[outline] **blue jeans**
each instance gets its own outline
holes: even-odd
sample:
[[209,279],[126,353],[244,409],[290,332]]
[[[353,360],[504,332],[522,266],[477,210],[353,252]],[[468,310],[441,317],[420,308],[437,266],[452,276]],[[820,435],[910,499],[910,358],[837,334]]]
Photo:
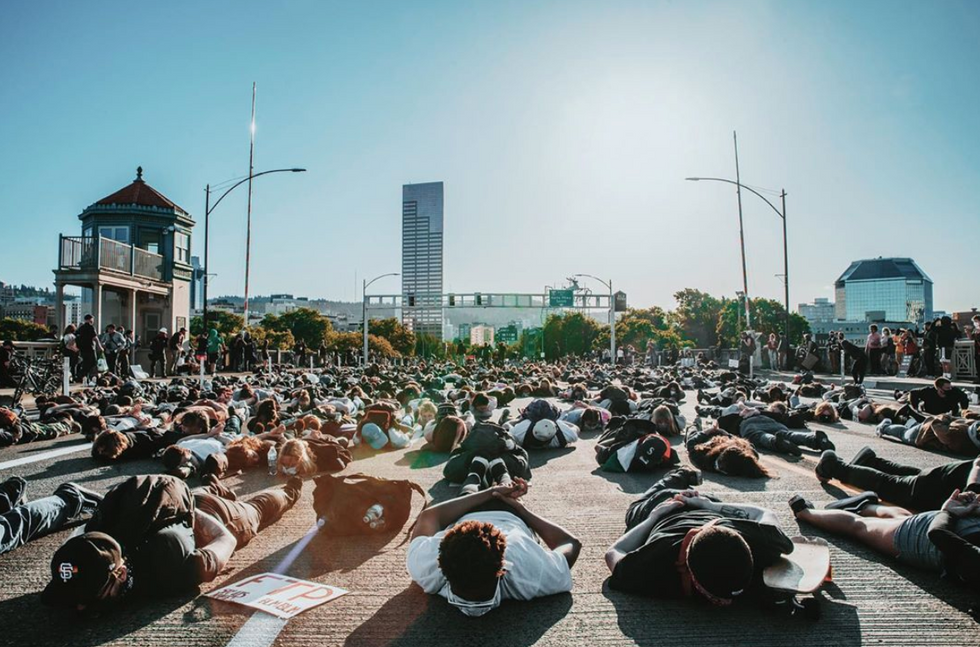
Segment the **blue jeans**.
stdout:
[[894,424],[881,427],[882,436],[887,436],[895,438],[906,444],[914,446],[921,424],[917,423],[909,427],[902,425]]
[[53,495],[18,506],[0,516],[0,555],[23,545],[34,538],[62,529],[66,523],[82,511],[82,497],[72,484],[67,483],[58,487]]

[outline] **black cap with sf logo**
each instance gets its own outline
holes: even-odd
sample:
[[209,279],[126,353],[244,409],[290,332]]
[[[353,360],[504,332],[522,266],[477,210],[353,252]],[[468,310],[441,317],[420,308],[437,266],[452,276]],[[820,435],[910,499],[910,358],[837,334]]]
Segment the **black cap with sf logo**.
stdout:
[[99,532],[90,532],[69,539],[54,554],[51,564],[52,579],[43,591],[41,601],[48,606],[67,606],[71,607],[88,604],[96,600],[101,592],[105,589],[112,571],[122,563],[122,553],[120,545],[109,535]]

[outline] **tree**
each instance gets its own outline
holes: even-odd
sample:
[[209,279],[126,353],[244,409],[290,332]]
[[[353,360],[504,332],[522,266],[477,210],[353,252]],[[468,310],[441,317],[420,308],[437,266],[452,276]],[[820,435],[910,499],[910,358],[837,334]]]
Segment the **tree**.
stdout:
[[[361,333],[355,332],[331,332],[326,341],[328,351],[343,354],[349,352],[359,355],[363,349],[363,338]],[[369,333],[369,351],[376,356],[389,357],[397,357],[398,353],[392,347],[388,340]]]
[[710,295],[695,289],[687,288],[673,294],[679,306],[671,315],[681,336],[694,342],[698,348],[707,348],[714,347],[718,340],[717,334],[719,313],[722,307],[722,302]]
[[446,348],[445,343],[433,335],[422,334],[415,335],[414,355],[425,358],[429,358],[434,357],[440,359],[446,358]]
[[[214,327],[223,337],[234,335],[244,328],[244,318],[240,315],[228,311],[211,309],[207,312],[210,327]],[[202,316],[194,316],[190,322],[190,335],[195,336],[206,333]]]
[[297,342],[302,340],[308,348],[317,348],[326,340],[333,329],[329,320],[318,312],[310,308],[299,308],[281,315],[267,314],[260,323],[260,327],[268,331],[281,332],[289,331]]
[[0,322],[0,340],[21,341],[37,341],[37,340],[50,337],[48,330],[45,326],[24,319],[3,318]]
[[291,332],[288,330],[280,332],[280,331],[267,330],[261,327],[257,327],[249,331],[257,346],[261,346],[268,338],[271,350],[291,350],[295,345],[295,340]]
[[416,345],[416,335],[406,327],[397,319],[397,318],[392,317],[388,318],[369,321],[369,332],[378,337],[387,339],[395,350],[404,355],[409,355],[414,352]]
[[[782,336],[785,325],[785,308],[780,302],[769,299],[750,299],[750,310],[752,314],[752,328],[766,337],[773,331]],[[740,333],[739,325],[740,317],[743,316],[744,305],[739,300],[726,300],[718,318],[717,329],[718,338],[728,347],[737,347]],[[790,313],[790,343],[797,346],[802,340],[802,335],[810,330],[809,322],[799,314]],[[742,329],[745,329],[744,320],[742,320]]]

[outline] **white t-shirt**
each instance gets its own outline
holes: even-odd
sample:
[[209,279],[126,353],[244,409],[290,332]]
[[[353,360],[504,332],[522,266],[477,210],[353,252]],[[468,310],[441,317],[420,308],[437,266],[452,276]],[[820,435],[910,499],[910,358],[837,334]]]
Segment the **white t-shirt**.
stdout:
[[177,446],[188,449],[200,460],[204,460],[209,456],[216,453],[222,453],[224,450],[224,445],[219,439],[212,437],[207,438],[192,438],[178,441]]
[[[572,586],[571,570],[564,556],[541,545],[528,525],[516,515],[505,511],[484,511],[461,516],[457,523],[472,520],[491,523],[504,533],[506,540],[505,558],[507,570],[500,582],[502,599],[527,600],[570,591]],[[439,547],[446,529],[430,537],[418,537],[411,542],[407,554],[407,568],[413,580],[428,594],[438,594],[446,597],[447,581],[438,565]]]
[[[548,447],[557,448],[563,447],[557,436],[560,432],[563,436],[567,445],[576,442],[579,438],[579,430],[576,425],[564,420],[555,421],[557,429],[556,436],[552,437]],[[531,425],[531,420],[524,420],[511,427],[510,432],[518,444],[523,445],[525,436]]]

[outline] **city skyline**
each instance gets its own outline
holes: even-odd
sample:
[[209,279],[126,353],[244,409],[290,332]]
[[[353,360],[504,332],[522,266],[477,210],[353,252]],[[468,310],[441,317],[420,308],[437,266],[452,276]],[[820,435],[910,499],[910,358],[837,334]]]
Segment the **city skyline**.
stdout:
[[[0,170],[9,181],[0,186],[0,219],[8,236],[32,243],[9,248],[0,271],[8,282],[50,286],[58,233],[74,232],[80,211],[130,180],[135,166],[143,165],[148,181],[197,219],[192,254],[203,252],[204,187],[247,173],[250,85],[257,81],[256,171],[285,166],[306,166],[307,174],[264,178],[254,186],[253,293],[298,292],[340,300],[358,300],[359,280],[399,268],[398,186],[437,177],[452,191],[453,207],[445,242],[445,291],[531,291],[577,271],[610,277],[630,295],[630,305],[673,307],[672,293],[687,286],[730,297],[741,288],[736,201],[731,187],[682,181],[689,175],[734,177],[731,131],[738,130],[742,182],[787,193],[792,304],[833,296],[833,282],[852,260],[880,256],[913,257],[934,279],[936,309],[966,310],[980,302],[980,289],[963,264],[980,241],[968,226],[980,209],[980,171],[975,157],[980,131],[971,109],[980,97],[978,77],[980,10],[974,3],[949,2],[942,13],[916,3],[610,3],[599,7],[581,3],[401,6],[385,2],[369,7],[300,3],[235,12],[178,5],[167,10],[108,2],[83,6],[64,4],[56,13],[26,2],[0,7],[0,52],[6,60]],[[782,300],[781,234],[778,219],[755,196],[743,195],[750,295]],[[245,193],[232,194],[212,215],[211,292],[243,293]],[[85,46],[88,35],[111,23],[119,26],[116,37],[96,50]],[[251,40],[263,41],[260,53],[247,49]]]

